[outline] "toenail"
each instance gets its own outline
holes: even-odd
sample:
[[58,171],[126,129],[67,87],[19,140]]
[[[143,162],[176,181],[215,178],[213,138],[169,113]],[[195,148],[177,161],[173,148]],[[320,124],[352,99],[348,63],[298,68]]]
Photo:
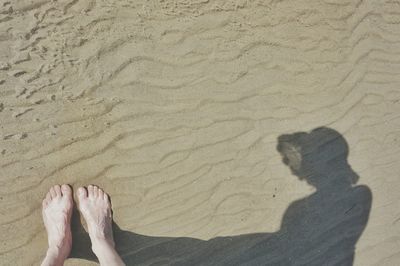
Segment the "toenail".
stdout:
[[81,187],[79,188],[78,189],[78,194],[83,195],[87,194],[86,193],[85,188]]

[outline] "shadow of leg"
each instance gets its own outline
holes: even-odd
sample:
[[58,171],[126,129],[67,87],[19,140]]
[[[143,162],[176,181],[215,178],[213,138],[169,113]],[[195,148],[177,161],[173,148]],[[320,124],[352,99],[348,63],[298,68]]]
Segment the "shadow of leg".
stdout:
[[72,236],[73,240],[72,248],[71,253],[69,257],[72,258],[80,258],[92,261],[98,261],[91,249],[91,241],[88,234],[82,224],[80,214],[78,210],[75,205],[73,212],[71,223]]

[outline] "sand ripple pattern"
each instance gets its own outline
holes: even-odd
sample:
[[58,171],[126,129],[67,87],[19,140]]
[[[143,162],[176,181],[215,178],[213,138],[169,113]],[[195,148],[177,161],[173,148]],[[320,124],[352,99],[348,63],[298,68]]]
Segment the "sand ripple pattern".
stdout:
[[283,164],[276,148],[277,137],[281,134],[312,129],[324,125],[340,130],[350,144],[350,162],[362,178],[360,182],[372,187],[374,198],[369,223],[357,246],[355,265],[398,265],[400,261],[399,245],[400,233],[399,189],[400,115],[400,1],[362,1],[291,1],[286,0],[252,1],[202,1],[58,0],[13,1],[1,0],[0,5],[0,185],[1,240],[0,265],[31,265],[39,262],[46,247],[45,234],[40,211],[41,198],[50,186],[57,183],[69,183],[75,186],[96,183],[112,195],[115,218],[120,227],[140,234],[171,237],[184,236],[202,239],[277,230],[286,207],[293,201],[310,194],[310,187],[297,181]]

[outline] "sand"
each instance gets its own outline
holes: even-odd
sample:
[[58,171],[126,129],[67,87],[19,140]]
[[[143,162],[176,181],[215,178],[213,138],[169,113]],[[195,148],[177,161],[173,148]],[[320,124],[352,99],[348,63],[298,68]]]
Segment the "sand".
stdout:
[[[13,1],[1,0],[0,5],[0,150],[1,154],[0,189],[0,265],[38,265],[46,249],[46,235],[41,218],[41,201],[49,187],[55,184],[69,183],[75,188],[92,183],[101,186],[112,197],[118,249],[129,265],[323,265],[400,265],[400,259],[400,166],[399,162],[400,142],[400,3],[395,1],[352,1],[340,0],[318,1],[204,1],[30,0]],[[74,253],[66,265],[93,265],[88,240],[75,214],[74,219]],[[339,181],[353,176],[352,183],[325,185],[318,189],[301,177],[319,178],[332,175]],[[336,157],[328,161],[326,155],[336,153]],[[290,161],[289,168],[281,159]]]

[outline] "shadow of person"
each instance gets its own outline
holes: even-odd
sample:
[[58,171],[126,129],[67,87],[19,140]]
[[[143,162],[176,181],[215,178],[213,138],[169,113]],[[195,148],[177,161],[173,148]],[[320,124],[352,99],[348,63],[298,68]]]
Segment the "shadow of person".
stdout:
[[263,265],[263,258],[273,255],[277,258],[271,261],[271,265],[353,265],[355,246],[367,223],[371,207],[372,197],[370,189],[365,186],[356,186],[359,177],[352,169],[347,160],[349,151],[347,143],[341,134],[334,130],[326,127],[319,127],[308,133],[300,132],[288,135],[279,136],[277,149],[282,156],[283,162],[299,180],[303,180],[316,189],[314,193],[290,204],[283,217],[280,230],[273,235],[273,250],[269,250],[270,254],[266,254],[262,249],[264,243],[260,243],[253,247],[246,255],[246,259],[242,260],[243,264]]
[[[372,201],[372,195],[368,187],[355,185],[359,178],[347,162],[348,146],[344,138],[335,130],[323,126],[308,133],[302,132],[279,136],[277,148],[282,157],[283,161],[300,180],[304,180],[316,189],[314,193],[290,204],[283,217],[279,231],[270,233],[260,233],[214,238],[207,241],[184,237],[158,237],[141,235],[122,230],[114,223],[114,234],[118,251],[127,265],[317,265],[353,265],[355,246],[367,223]],[[72,257],[94,260],[87,237],[84,232],[77,227],[72,231],[79,232],[75,239],[83,239],[83,244],[73,247]]]

